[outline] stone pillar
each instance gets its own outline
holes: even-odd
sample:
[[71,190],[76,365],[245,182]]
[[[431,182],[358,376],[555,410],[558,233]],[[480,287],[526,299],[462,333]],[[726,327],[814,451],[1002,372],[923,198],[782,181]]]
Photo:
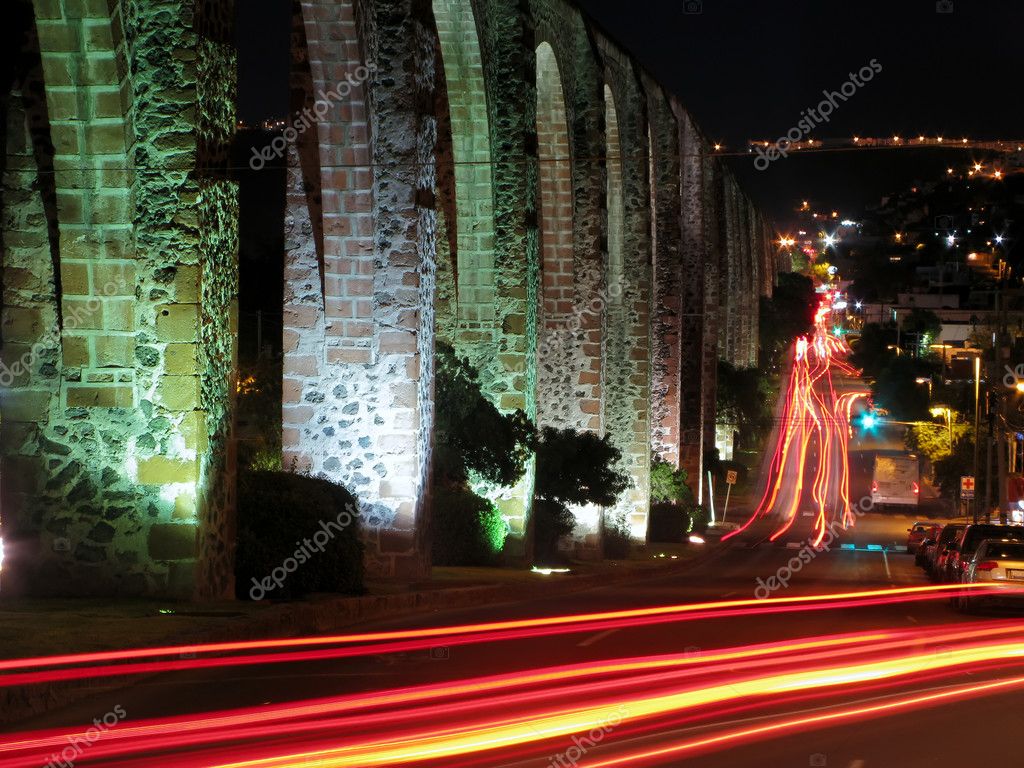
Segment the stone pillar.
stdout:
[[[302,78],[302,53],[292,57],[298,70],[292,83],[301,90],[292,102],[309,104],[308,86],[314,89],[315,122],[315,129],[296,130],[297,146],[290,151],[284,334],[285,376],[283,395],[284,460],[345,485],[361,499],[369,572],[387,576],[423,576],[429,563],[427,533],[430,447],[432,440],[432,401],[436,235],[433,91],[437,75],[430,6],[418,1],[390,0],[368,4],[364,13],[353,2],[302,1],[301,10],[309,57],[309,78]],[[308,138],[320,145],[315,159],[303,145]],[[319,201],[314,194],[319,180],[323,190]]]
[[[0,396],[5,479],[16,469],[24,479],[12,495],[5,491],[3,527],[11,558],[5,565],[5,588],[36,594],[149,594],[220,597],[232,594],[233,489],[232,398],[235,381],[234,339],[237,284],[237,188],[226,180],[227,148],[234,129],[234,54],[230,45],[231,3],[195,10],[192,3],[167,1],[157,9],[96,0],[36,0],[34,6],[49,125],[56,206],[43,228],[50,234],[49,255],[38,239],[20,244],[5,236],[4,268],[26,269],[23,278],[45,290],[27,315],[5,284],[4,323],[17,329],[4,337],[4,356],[14,352],[25,373]],[[4,208],[36,205],[5,197]],[[9,342],[27,344],[20,353]]]
[[690,116],[677,106],[680,125],[682,160],[682,232],[680,293],[682,301],[680,341],[681,391],[680,416],[680,463],[687,471],[692,490],[699,491],[702,471],[703,419],[704,404],[703,395],[705,364],[703,359],[705,306],[705,263],[706,255],[703,176],[703,142]]
[[[717,370],[719,357],[721,284],[720,271],[724,258],[722,248],[721,170],[718,161],[712,158],[705,143],[702,148],[702,197],[704,244],[703,258],[704,264],[704,321],[702,359],[702,411],[703,447],[714,448],[716,441],[717,409]],[[699,499],[702,504],[708,504],[708,493],[705,476],[702,472],[698,487],[700,491]]]
[[679,467],[680,462],[682,387],[683,364],[681,360],[681,338],[685,305],[681,253],[683,242],[680,190],[681,171],[680,126],[659,87],[648,83],[648,97],[652,136],[651,159],[652,163],[653,269],[654,275],[652,341],[652,381],[651,400],[653,419],[652,441],[654,453],[663,460]]

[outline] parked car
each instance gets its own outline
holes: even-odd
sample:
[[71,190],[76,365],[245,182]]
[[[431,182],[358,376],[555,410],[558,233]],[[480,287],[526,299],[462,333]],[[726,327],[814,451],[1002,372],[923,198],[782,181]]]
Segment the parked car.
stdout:
[[929,559],[925,564],[925,569],[933,581],[940,581],[945,567],[946,560],[950,553],[950,548],[955,542],[966,527],[966,523],[950,523],[943,527],[934,546],[928,555]]
[[971,524],[966,526],[953,546],[945,564],[944,575],[944,581],[955,583],[961,583],[964,572],[979,544],[987,538],[1024,540],[1024,526],[1006,526],[994,524]]
[[929,538],[934,538],[942,527],[942,523],[923,521],[918,521],[912,527],[907,529],[908,535],[906,549],[908,554],[916,554],[919,546],[924,539]]
[[964,571],[962,583],[966,584],[983,583],[1004,586],[1008,589],[997,594],[973,594],[971,590],[964,590],[957,596],[957,606],[960,610],[969,611],[982,605],[1011,602],[1020,605],[1024,602],[1024,541],[1011,538],[981,540]]
[[926,566],[930,555],[936,545],[936,541],[940,531],[935,531],[926,538],[922,540],[916,550],[915,557],[915,566],[923,568]]

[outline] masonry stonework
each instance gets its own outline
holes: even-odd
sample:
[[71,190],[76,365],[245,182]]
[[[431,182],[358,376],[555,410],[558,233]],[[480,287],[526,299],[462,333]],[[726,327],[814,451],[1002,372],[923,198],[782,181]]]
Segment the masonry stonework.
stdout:
[[[420,578],[429,569],[435,344],[447,341],[478,368],[484,393],[504,412],[521,409],[539,424],[608,434],[633,484],[613,509],[577,509],[576,555],[597,558],[607,525],[626,526],[637,543],[646,539],[651,456],[685,467],[700,494],[704,448],[715,441],[715,369],[720,357],[736,365],[756,364],[758,297],[770,295],[779,264],[770,229],[679,101],[568,0],[293,0],[290,125],[272,144],[287,158],[283,314],[282,446],[285,468],[322,475],[348,487],[360,500],[371,573]],[[0,97],[3,302],[0,317],[0,524],[6,549],[3,591],[220,597],[232,594],[235,485],[233,427],[237,326],[237,195],[227,160],[236,120],[231,3],[200,0],[15,0],[11,14],[26,52]],[[515,489],[480,488],[497,502],[509,525],[508,555],[528,555],[533,469]]]
[[[236,273],[237,188],[226,178],[228,147],[234,130],[235,60],[230,41],[233,11],[230,3],[34,0],[25,37],[27,66],[3,119],[10,141],[4,157],[3,220],[3,358],[8,370],[24,370],[0,391],[0,439],[5,591],[38,594],[158,594],[209,597],[233,594],[234,453],[232,447]],[[53,186],[28,184],[28,195],[14,192],[18,174],[44,173],[52,167]]]

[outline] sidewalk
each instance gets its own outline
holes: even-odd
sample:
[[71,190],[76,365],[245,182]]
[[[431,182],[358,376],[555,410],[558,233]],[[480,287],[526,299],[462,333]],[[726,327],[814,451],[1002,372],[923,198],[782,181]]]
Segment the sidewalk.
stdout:
[[[541,573],[520,569],[482,568],[434,568],[431,580],[417,583],[369,582],[364,596],[320,594],[296,601],[224,602],[191,603],[148,599],[32,599],[0,601],[0,659],[26,658],[66,653],[100,651],[194,643],[291,637],[328,633],[366,621],[440,610],[499,604],[522,599],[523,590],[508,588],[542,584],[545,597],[606,585],[613,582],[656,577],[687,568],[716,555],[724,547],[710,540],[706,546],[651,545],[639,560],[572,563],[569,573]],[[0,723],[14,721],[66,705],[89,692],[89,681],[0,688]],[[102,687],[118,688],[131,682],[128,678],[109,678]]]

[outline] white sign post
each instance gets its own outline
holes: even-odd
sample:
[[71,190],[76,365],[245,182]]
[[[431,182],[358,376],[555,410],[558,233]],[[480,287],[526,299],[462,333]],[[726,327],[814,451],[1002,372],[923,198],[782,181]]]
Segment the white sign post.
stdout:
[[722,523],[724,524],[726,518],[731,489],[736,482],[738,474],[736,470],[728,470],[726,475],[727,493],[723,509]]

